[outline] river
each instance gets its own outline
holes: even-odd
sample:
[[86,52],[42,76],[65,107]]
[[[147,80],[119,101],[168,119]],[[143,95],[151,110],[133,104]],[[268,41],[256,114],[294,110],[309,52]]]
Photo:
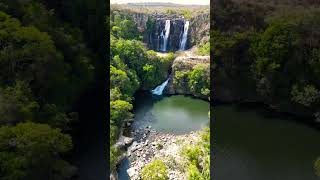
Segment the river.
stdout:
[[256,107],[252,108],[240,107],[232,105],[219,105],[214,107],[214,110],[212,114],[215,118],[214,128],[212,131],[214,135],[214,141],[213,148],[215,152],[213,166],[215,180],[317,180],[313,168],[313,164],[315,160],[320,154],[320,132],[310,127],[295,121],[291,118],[285,117],[269,117],[263,116],[268,113],[261,109]]
[[98,90],[94,89],[86,93],[81,99],[81,103],[78,103],[79,121],[74,122],[71,126],[73,130],[72,137],[74,147],[72,153],[70,160],[71,164],[77,167],[77,176],[73,178],[76,180],[104,180],[109,177],[108,168],[107,152],[106,151],[108,145],[107,141],[108,133],[106,123],[105,108],[106,107],[104,99],[102,98],[104,93],[105,93],[104,88],[97,87]]
[[209,120],[208,117],[209,107],[209,103],[205,101],[198,99],[181,95],[167,96],[158,96],[145,92],[139,92],[135,97],[136,99],[134,105],[135,121],[132,128],[139,128],[149,126],[160,132],[180,134],[188,133],[192,131],[198,130],[208,125]]

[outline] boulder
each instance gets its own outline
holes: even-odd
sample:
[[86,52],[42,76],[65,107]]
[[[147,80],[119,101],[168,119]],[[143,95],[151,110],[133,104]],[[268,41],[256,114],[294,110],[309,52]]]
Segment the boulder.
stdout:
[[133,141],[133,138],[124,136],[121,136],[115,144],[114,146],[117,148],[121,149],[125,149],[124,148],[129,146]]
[[127,168],[127,172],[130,178],[131,178],[137,174],[137,172],[135,168],[136,167],[132,167],[128,169]]
[[126,146],[127,144],[127,146],[131,144],[133,142],[133,138],[127,137],[124,136],[124,142]]

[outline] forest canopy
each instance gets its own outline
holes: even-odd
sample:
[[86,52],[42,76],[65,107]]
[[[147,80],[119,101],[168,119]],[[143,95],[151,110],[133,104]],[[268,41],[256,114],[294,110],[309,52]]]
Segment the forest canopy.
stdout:
[[[0,179],[66,179],[74,175],[76,168],[64,159],[73,146],[72,139],[69,134],[72,129],[71,123],[78,120],[79,114],[76,105],[96,80],[97,71],[99,62],[98,57],[95,53],[100,51],[90,43],[89,39],[94,37],[88,35],[85,25],[80,26],[76,21],[87,16],[87,9],[81,9],[77,6],[87,1],[69,1],[75,5],[71,8],[67,2],[60,1],[34,0],[19,1],[15,0],[0,1],[0,135]],[[78,16],[80,11],[82,16]]]

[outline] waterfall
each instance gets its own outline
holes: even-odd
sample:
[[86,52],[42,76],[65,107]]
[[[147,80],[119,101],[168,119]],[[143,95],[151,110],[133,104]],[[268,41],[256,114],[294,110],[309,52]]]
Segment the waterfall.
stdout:
[[184,25],[184,30],[182,38],[180,44],[180,48],[178,49],[182,50],[185,50],[186,45],[187,41],[187,38],[189,26],[189,21],[186,21]]
[[163,44],[162,51],[166,51],[167,49],[167,44],[170,31],[170,20],[166,20],[165,27],[165,34]]
[[160,36],[162,38],[164,38],[164,34],[162,29]]
[[160,85],[155,88],[156,89],[151,90],[152,94],[158,95],[162,95],[163,91],[167,84],[168,84],[169,78],[167,80]]
[[159,42],[158,46],[157,50],[158,50],[162,49],[161,42],[161,41],[164,37],[163,29],[158,37],[158,44]]

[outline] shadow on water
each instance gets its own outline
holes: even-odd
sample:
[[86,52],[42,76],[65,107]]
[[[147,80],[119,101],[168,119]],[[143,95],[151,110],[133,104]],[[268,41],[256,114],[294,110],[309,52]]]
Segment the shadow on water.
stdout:
[[[134,96],[133,107],[133,112],[135,115],[135,121],[132,128],[134,129],[137,128],[142,127],[145,122],[146,121],[150,121],[148,120],[152,119],[152,115],[150,112],[156,102],[160,101],[165,97],[167,96],[163,95],[154,95],[148,91],[137,91]],[[136,121],[136,119],[143,119],[143,121]]]
[[278,180],[288,179],[293,180],[317,180],[313,167],[313,163],[320,154],[320,145],[319,143],[320,133],[315,129],[297,122],[294,117],[277,115],[261,108],[245,106],[241,107],[233,105],[219,105],[214,107],[213,113],[215,118],[215,122],[213,127],[214,137],[215,140],[213,146],[215,151],[214,162],[214,175],[216,179],[227,180],[231,180],[235,179],[240,180],[271,180],[269,179]]
[[128,158],[126,156],[125,158],[121,160],[117,169],[118,176],[119,180],[130,180],[130,178],[126,170],[130,167],[129,165],[130,163]]
[[78,169],[76,177],[73,178],[76,180],[104,180],[108,178],[108,166],[106,153],[107,146],[108,128],[106,124],[105,110],[105,106],[104,101],[101,97],[105,97],[103,95],[99,96],[99,92],[93,90],[84,95],[79,104],[78,110],[79,114],[79,121],[72,124],[73,133],[72,134],[74,147],[72,153],[71,160],[70,158],[71,164],[75,165]]

